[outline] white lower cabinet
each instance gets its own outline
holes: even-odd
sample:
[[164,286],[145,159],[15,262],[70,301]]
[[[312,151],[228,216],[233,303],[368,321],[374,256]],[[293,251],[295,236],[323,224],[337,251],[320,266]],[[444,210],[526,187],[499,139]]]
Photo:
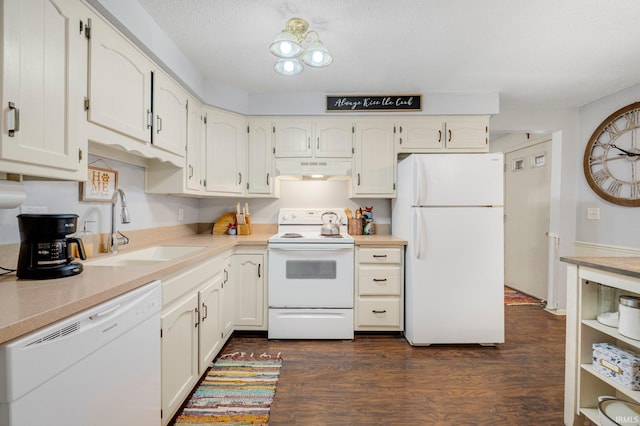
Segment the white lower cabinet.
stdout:
[[382,247],[356,247],[355,312],[355,330],[382,331],[402,331],[404,327],[404,250],[400,247]]
[[265,281],[266,272],[265,267],[266,254],[264,248],[238,248],[232,257],[231,278],[235,298],[234,319],[234,329],[239,330],[267,330],[266,288]]
[[225,259],[230,258],[231,250],[162,280],[163,292],[163,308],[161,317],[162,373],[162,424],[166,425],[175,414],[230,335],[230,331],[225,329],[224,307],[227,302],[225,290]]

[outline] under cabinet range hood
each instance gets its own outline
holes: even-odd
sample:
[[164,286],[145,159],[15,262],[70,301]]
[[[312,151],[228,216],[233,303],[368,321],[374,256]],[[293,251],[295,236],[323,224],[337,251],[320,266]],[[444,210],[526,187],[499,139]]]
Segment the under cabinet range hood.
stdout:
[[295,176],[302,177],[317,176],[327,177],[340,176],[347,177],[351,176],[352,164],[352,160],[338,159],[330,159],[310,158],[308,159],[279,159],[275,160],[275,166],[277,175],[282,176]]

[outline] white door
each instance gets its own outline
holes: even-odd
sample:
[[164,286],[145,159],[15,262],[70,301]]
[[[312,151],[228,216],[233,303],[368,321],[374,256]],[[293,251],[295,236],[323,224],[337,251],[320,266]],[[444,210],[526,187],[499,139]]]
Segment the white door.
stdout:
[[320,157],[324,158],[331,157],[352,158],[353,154],[353,138],[354,128],[351,120],[329,119],[323,119],[317,121],[315,129],[315,157]]
[[168,78],[165,74],[160,71],[156,70],[153,77],[154,81],[153,88],[154,117],[152,141],[153,145],[183,157],[185,153],[187,131],[187,95],[179,86]]
[[546,234],[549,230],[550,212],[550,179],[551,157],[551,140],[507,153],[505,159],[505,281],[508,286],[541,299],[547,299],[548,246]]
[[218,273],[212,281],[198,292],[200,324],[198,328],[199,340],[199,359],[198,363],[200,376],[210,366],[211,362],[220,349],[222,344],[221,325],[221,314],[220,310],[222,305],[222,274]]
[[411,236],[406,258],[405,325],[407,339],[413,344],[462,343],[500,343],[504,341],[503,209],[483,207],[430,207],[411,209]]
[[248,145],[248,177],[247,194],[272,194],[274,176],[272,156],[272,136],[270,120],[254,120],[249,124]]
[[208,110],[206,140],[207,145],[206,156],[207,160],[206,167],[206,191],[233,194],[242,194],[246,185],[246,173],[244,172],[245,164],[247,134],[244,119],[236,115],[226,114],[216,110]]
[[416,155],[412,157],[413,164],[411,204],[415,206],[476,206],[503,205],[503,157],[500,152],[490,154],[434,154]]
[[358,196],[385,197],[391,198],[395,197],[396,187],[396,159],[393,130],[393,124],[387,120],[379,123],[368,123],[356,126],[355,143],[355,151],[353,169],[353,195]]
[[79,150],[87,141],[81,142],[84,136],[82,101],[85,91],[83,85],[86,60],[86,41],[78,30],[78,22],[85,17],[80,15],[82,9],[68,2],[48,0],[44,1],[6,1],[1,4],[3,28],[3,63],[2,91],[3,113],[0,155],[3,159],[24,163],[44,166],[64,172],[75,172],[81,170],[82,157]]
[[151,138],[151,82],[152,64],[130,42],[110,28],[101,18],[94,18],[91,23],[89,78],[89,96],[91,104],[87,114],[89,121],[124,134],[143,142],[149,142]]

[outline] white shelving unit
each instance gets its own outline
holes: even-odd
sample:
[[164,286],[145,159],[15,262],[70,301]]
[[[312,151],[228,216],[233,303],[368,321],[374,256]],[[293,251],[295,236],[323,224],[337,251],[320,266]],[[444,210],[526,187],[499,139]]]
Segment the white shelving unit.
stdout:
[[[567,325],[565,380],[565,410],[564,419],[566,425],[582,425],[585,417],[595,424],[599,424],[598,405],[598,396],[611,395],[623,399],[640,403],[640,391],[633,391],[594,370],[592,363],[593,350],[591,346],[595,343],[610,343],[627,350],[640,353],[640,340],[635,340],[621,335],[617,328],[604,325],[596,320],[598,308],[598,284],[621,289],[624,294],[640,295],[640,273],[622,268],[611,267],[610,260],[603,258],[600,263],[594,258],[589,258],[589,262],[583,262],[577,259],[562,259],[568,262]],[[618,266],[625,264],[617,259]]]

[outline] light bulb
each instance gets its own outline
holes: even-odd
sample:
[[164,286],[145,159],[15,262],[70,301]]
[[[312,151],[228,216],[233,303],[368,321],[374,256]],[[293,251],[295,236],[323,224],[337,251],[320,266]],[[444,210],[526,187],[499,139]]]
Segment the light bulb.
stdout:
[[324,56],[322,52],[318,51],[314,51],[312,57],[312,61],[314,64],[318,64],[322,63],[323,57]]
[[284,70],[289,73],[293,71],[294,67],[293,62],[291,61],[285,61],[284,64]]
[[292,50],[292,46],[290,43],[286,42],[282,42],[280,45],[280,49],[283,55],[288,55],[290,54]]

